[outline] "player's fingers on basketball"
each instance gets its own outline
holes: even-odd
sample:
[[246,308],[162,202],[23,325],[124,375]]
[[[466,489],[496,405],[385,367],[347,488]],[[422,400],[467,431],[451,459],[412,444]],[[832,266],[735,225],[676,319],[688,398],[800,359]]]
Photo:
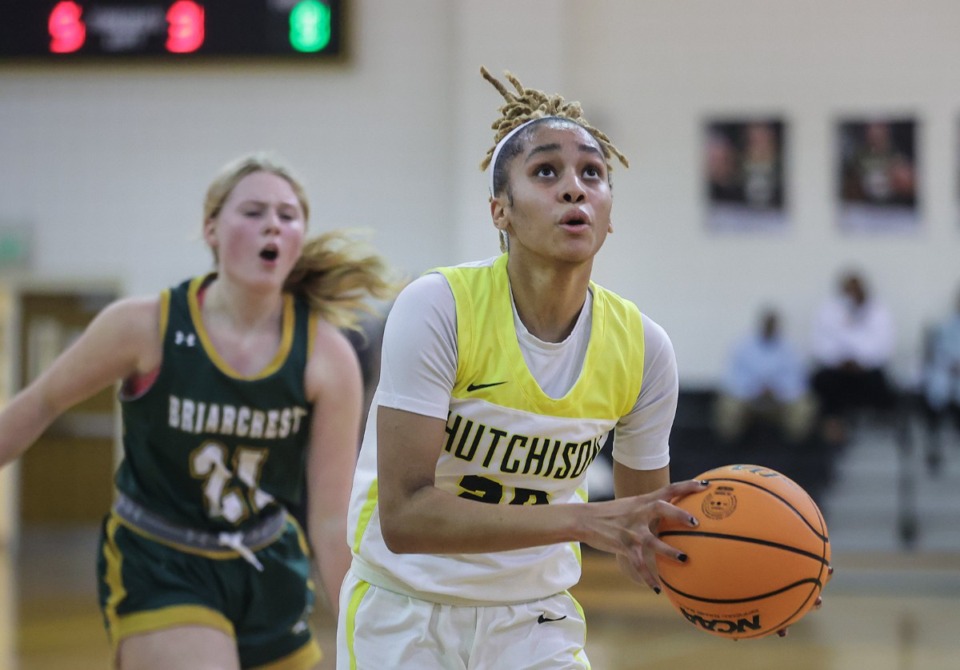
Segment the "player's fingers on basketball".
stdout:
[[646,557],[647,551],[643,549],[638,549],[629,553],[628,560],[629,566],[636,580],[644,583],[654,591],[659,594],[661,590],[657,576],[654,570],[651,570],[650,566],[653,561],[647,562]]
[[659,593],[660,589],[659,585],[655,578],[643,567],[643,562],[635,563],[632,561],[628,561],[630,576],[636,582],[645,584],[652,590]]
[[705,480],[685,480],[670,484],[660,490],[661,494],[660,497],[665,500],[671,500],[704,490],[710,483]]
[[653,584],[651,586],[655,593],[660,594],[661,592],[661,586],[656,555],[649,547],[643,551],[644,563],[652,579]]
[[620,554],[622,563],[627,567],[631,577],[636,581],[645,583],[657,593],[660,593],[660,586],[657,574],[655,554],[659,551],[674,552],[673,548],[662,541],[653,533],[648,531],[641,527],[638,531],[629,533],[629,538],[624,538],[624,551]]
[[650,551],[667,557],[679,562],[686,562],[688,556],[683,552],[655,536],[651,535],[649,539],[645,542],[645,548]]
[[644,579],[640,573],[635,567],[629,556],[621,553],[616,555],[618,564],[622,572],[632,580],[638,583],[644,583]]
[[[695,527],[699,525],[699,521],[687,511],[672,503],[664,501],[658,501],[654,506],[654,518],[659,523],[660,520],[667,520],[672,522],[690,527]],[[654,529],[653,524],[650,528]]]
[[641,571],[641,576],[644,582],[658,595],[661,593],[661,588],[659,584],[659,580],[648,568],[644,567]]

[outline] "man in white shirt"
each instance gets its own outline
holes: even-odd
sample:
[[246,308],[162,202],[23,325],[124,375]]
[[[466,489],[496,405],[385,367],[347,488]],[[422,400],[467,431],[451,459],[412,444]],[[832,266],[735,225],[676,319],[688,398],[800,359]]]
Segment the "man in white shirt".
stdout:
[[889,410],[894,406],[895,396],[887,377],[886,369],[892,357],[895,343],[895,331],[891,313],[883,303],[871,295],[862,276],[857,271],[848,271],[841,276],[838,294],[828,299],[820,308],[816,316],[811,337],[811,351],[814,363],[811,385],[819,401],[823,420],[823,437],[831,444],[841,444],[847,440],[847,421],[850,410],[861,407]]

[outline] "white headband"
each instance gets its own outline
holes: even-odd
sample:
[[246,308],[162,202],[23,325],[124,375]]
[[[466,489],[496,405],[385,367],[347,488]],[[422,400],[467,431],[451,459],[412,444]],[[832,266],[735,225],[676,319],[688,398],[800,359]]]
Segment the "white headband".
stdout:
[[490,195],[494,197],[494,175],[497,162],[500,153],[505,144],[520,131],[529,125],[540,120],[560,117],[547,116],[528,120],[511,130],[498,142],[493,151],[489,167],[490,173],[489,183]]

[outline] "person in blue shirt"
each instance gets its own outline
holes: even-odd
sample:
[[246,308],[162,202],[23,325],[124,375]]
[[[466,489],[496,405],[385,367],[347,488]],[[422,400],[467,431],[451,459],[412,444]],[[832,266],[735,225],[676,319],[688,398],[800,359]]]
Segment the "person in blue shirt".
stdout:
[[754,421],[766,421],[781,429],[788,440],[793,443],[801,442],[808,436],[815,417],[816,404],[809,391],[806,366],[799,351],[782,333],[779,314],[774,308],[766,308],[761,311],[758,329],[742,339],[733,347],[715,404],[715,427],[719,436],[726,442],[736,442]]
[[958,292],[955,311],[930,332],[922,382],[922,391],[931,439],[927,455],[930,466],[935,468],[941,460],[940,431],[945,417],[952,416],[960,428],[960,292]]

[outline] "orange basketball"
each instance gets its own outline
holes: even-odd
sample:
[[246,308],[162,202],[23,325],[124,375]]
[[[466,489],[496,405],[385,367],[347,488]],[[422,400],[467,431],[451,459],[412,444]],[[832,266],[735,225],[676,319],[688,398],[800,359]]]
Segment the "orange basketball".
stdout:
[[771,469],[754,465],[727,465],[703,473],[695,478],[710,481],[708,489],[672,501],[698,519],[698,528],[664,521],[657,530],[660,538],[687,554],[688,560],[683,563],[658,555],[657,563],[663,591],[685,619],[699,629],[718,636],[734,639],[761,638],[797,622],[811,609],[829,578],[830,548],[826,523],[817,505],[803,488],[787,477]]

